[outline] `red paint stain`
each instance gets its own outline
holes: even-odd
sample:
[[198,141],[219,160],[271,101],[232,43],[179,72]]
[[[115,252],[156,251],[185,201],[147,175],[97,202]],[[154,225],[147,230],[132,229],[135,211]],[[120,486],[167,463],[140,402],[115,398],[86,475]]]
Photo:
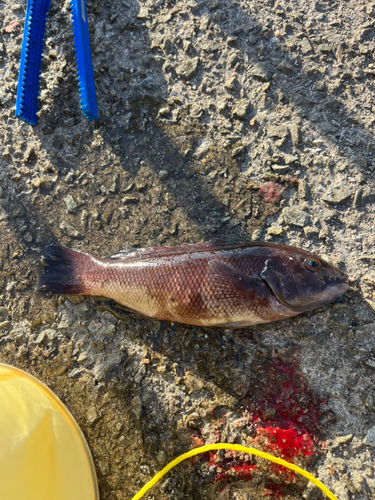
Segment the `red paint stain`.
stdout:
[[[308,457],[314,454],[316,450],[313,438],[308,433],[304,433],[300,430],[292,426],[285,429],[276,426],[270,426],[260,427],[257,431],[255,440],[260,443],[263,450],[268,452],[272,455],[293,463],[296,457]],[[275,474],[282,480],[286,482],[294,482],[297,476],[293,471],[280,465],[274,463],[270,463],[270,467]]]
[[[320,407],[324,401],[318,399],[309,388],[306,380],[295,361],[287,363],[276,357],[264,361],[264,370],[258,379],[252,392],[244,402],[244,407],[249,413],[249,419],[257,426],[254,439],[264,451],[293,463],[297,458],[306,460],[317,453],[318,436],[322,412]],[[271,464],[270,467],[274,473],[278,475],[282,481],[293,484],[297,475],[292,471],[276,464]],[[270,496],[274,490],[270,489]]]
[[287,363],[277,357],[264,360],[261,372],[252,385],[251,393],[247,393],[243,399],[243,407],[253,422],[257,421],[265,423],[275,422],[282,427],[294,427],[302,433],[314,436],[318,433],[322,411],[320,407],[324,401],[317,398],[309,388],[306,380],[295,361]]
[[216,452],[207,452],[207,459],[210,466],[216,469],[216,475],[214,482],[221,481],[224,485],[231,481],[247,481],[252,479],[253,472],[257,470],[257,466],[253,463],[251,455],[247,458],[242,455],[241,456],[236,452],[229,450],[225,451],[225,457],[223,458]]
[[[327,422],[332,419],[332,414],[322,409],[324,401],[316,397],[309,388],[306,380],[295,361],[286,362],[277,357],[263,359],[257,373],[251,381],[250,389],[242,400],[243,417],[246,417],[248,426],[253,428],[253,441],[255,447],[290,462],[306,462],[317,456],[319,442],[318,437],[323,419]],[[210,466],[214,466],[217,474],[214,482],[221,481],[224,485],[236,481],[244,481],[251,480],[258,469],[252,457],[234,452],[226,451],[223,459],[223,453],[209,452],[206,456]],[[296,475],[293,471],[277,464],[269,462],[269,470],[281,480],[283,484],[277,484],[268,478],[265,487],[265,494],[270,497],[277,498],[283,498],[285,489],[289,484],[293,484],[296,479]],[[221,441],[218,431],[217,442]]]
[[15,20],[12,20],[4,29],[4,31],[7,33],[17,33],[20,31],[21,27],[19,23]]
[[267,497],[281,499],[285,496],[283,492],[283,489],[285,489],[285,486],[273,483],[268,482],[266,485],[264,493],[265,497]]
[[287,182],[294,186],[297,186],[299,181],[298,182],[298,178],[292,177],[291,177],[286,180],[286,182]]
[[273,203],[273,204],[281,200],[282,194],[282,189],[281,185],[273,181],[270,181],[265,183],[261,185],[259,191],[259,195],[263,198],[265,202],[269,203]]
[[193,448],[204,446],[205,443],[202,437],[198,436],[195,436],[194,435],[192,445],[193,443]]
[[284,429],[277,426],[267,426],[263,427],[260,427],[257,431],[258,440],[265,438],[264,444],[270,449],[272,449],[275,455],[287,461],[292,461],[297,455],[309,456],[313,454],[315,449],[313,438],[308,434],[292,426]]
[[249,465],[242,461],[237,461],[235,465],[231,465],[225,470],[223,470],[223,467],[218,467],[218,472],[221,468],[222,472],[215,478],[215,482],[220,481],[224,483],[228,482],[229,477],[236,481],[247,481],[252,479],[252,471],[257,470],[257,466],[253,464]]

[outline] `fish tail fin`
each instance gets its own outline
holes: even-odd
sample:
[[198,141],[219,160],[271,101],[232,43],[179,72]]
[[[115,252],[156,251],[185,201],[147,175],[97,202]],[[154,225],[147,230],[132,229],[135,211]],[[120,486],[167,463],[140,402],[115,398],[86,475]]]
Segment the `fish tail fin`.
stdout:
[[37,291],[43,293],[78,295],[87,294],[87,292],[84,281],[84,272],[88,269],[88,265],[92,264],[92,259],[90,255],[71,249],[55,246],[50,246],[44,251],[43,261],[44,267],[37,286]]

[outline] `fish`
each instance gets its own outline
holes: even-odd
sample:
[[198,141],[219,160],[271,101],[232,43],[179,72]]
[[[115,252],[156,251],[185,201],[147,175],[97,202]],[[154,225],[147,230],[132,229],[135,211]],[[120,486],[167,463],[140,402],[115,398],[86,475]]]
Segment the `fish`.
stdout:
[[233,242],[220,240],[211,242],[120,251],[104,259],[77,250],[50,245],[45,251],[43,266],[38,285],[37,291],[46,294],[58,294],[100,296],[111,299],[127,309],[143,317],[192,325],[231,328],[238,328],[285,319],[327,305],[342,295],[349,289],[347,274],[312,253],[295,247],[269,242]]

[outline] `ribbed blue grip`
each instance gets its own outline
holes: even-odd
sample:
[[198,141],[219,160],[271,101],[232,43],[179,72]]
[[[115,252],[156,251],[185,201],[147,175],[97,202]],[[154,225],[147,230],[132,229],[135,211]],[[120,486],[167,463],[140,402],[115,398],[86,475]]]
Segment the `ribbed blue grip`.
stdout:
[[[36,125],[37,117],[41,64],[44,41],[46,18],[50,6],[51,0],[28,0],[22,46],[15,113],[18,118],[31,125]],[[77,62],[77,70],[82,113],[90,120],[97,119],[98,115],[93,71],[85,0],[71,0],[73,29]]]
[[95,89],[92,61],[91,55],[89,35],[87,15],[85,0],[71,0],[72,16],[77,63],[78,80],[81,103],[81,109],[83,113],[89,120],[98,119],[98,114]]
[[49,8],[51,0],[28,0],[22,46],[16,103],[16,117],[32,125],[36,125],[37,121],[38,97],[39,91],[40,75],[46,18]]

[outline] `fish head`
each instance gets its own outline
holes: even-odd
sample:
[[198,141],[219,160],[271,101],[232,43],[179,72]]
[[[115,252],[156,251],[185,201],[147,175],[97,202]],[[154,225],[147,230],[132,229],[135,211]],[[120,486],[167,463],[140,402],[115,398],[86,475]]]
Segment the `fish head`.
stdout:
[[285,306],[293,311],[300,312],[311,310],[326,305],[342,295],[350,288],[347,282],[348,276],[344,272],[326,262],[316,255],[297,248],[279,246],[281,247],[276,249],[273,255],[268,258],[260,275],[263,280],[267,283],[278,300]]

